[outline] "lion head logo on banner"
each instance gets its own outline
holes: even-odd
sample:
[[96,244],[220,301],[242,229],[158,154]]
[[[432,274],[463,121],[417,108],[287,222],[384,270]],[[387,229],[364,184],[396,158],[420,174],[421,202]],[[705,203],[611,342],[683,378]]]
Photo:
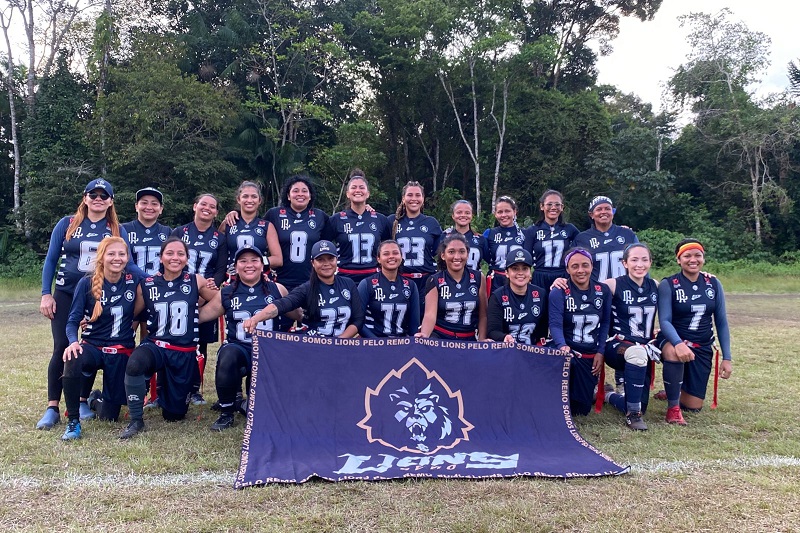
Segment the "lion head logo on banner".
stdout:
[[366,431],[369,442],[377,442],[400,451],[428,454],[433,454],[442,449],[451,449],[463,440],[468,440],[468,432],[474,427],[463,416],[463,404],[460,390],[453,392],[437,373],[430,371],[414,357],[399,370],[393,370],[384,377],[375,389],[367,388],[365,399],[366,416],[357,425]]

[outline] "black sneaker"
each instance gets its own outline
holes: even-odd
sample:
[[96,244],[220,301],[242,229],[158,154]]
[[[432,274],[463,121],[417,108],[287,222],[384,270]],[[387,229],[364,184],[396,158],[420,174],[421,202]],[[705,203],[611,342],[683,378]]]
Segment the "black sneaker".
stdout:
[[224,412],[220,414],[219,418],[215,421],[211,427],[211,431],[218,431],[220,432],[230,428],[234,425],[234,413]]
[[196,393],[191,393],[189,397],[189,403],[193,404],[194,405],[206,405],[207,403],[203,396],[198,392],[194,392]]
[[144,431],[145,427],[143,420],[139,419],[132,420],[125,429],[120,433],[119,438],[122,439],[129,439]]
[[101,410],[103,401],[102,397],[102,393],[98,388],[92,391],[87,399],[87,403],[90,409],[98,414]]
[[246,417],[247,415],[248,404],[248,400],[244,398],[240,398],[235,401],[234,405],[236,410],[241,414]]
[[628,413],[626,416],[626,424],[629,429],[640,431],[644,431],[648,429],[647,424],[643,421],[641,412],[635,412],[633,413]]

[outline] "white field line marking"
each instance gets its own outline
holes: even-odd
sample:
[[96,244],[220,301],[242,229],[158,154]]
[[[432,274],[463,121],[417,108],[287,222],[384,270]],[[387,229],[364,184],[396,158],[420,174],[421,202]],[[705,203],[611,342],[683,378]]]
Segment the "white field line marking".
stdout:
[[37,305],[37,302],[19,302],[21,303],[1,304],[0,303],[0,308],[17,307],[33,305]]
[[[6,474],[0,474],[0,489],[34,489],[42,487],[78,488],[83,487],[106,488],[141,487],[168,487],[184,485],[220,485],[232,487],[235,476],[233,470],[213,473],[146,475],[125,474],[91,475],[69,474],[62,479],[54,478],[43,479],[30,476],[17,477]],[[762,456],[737,459],[706,461],[673,461],[636,463],[631,465],[631,473],[673,473],[723,467],[729,470],[743,470],[764,467],[800,467],[800,458],[781,456]]]

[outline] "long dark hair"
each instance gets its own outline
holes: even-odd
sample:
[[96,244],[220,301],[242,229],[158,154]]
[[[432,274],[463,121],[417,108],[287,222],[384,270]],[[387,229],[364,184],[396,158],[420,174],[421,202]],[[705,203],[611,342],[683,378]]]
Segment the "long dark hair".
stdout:
[[464,236],[460,232],[454,231],[442,238],[438,247],[436,255],[437,269],[444,272],[447,268],[446,263],[442,257],[442,255],[449,244],[456,240],[463,243],[469,251],[469,244]]
[[303,183],[308,187],[310,199],[308,205],[309,209],[314,207],[316,196],[315,190],[309,177],[304,175],[295,175],[285,181],[280,192],[280,205],[285,208],[291,208],[291,203],[289,199],[289,193],[292,187],[297,183]]
[[[160,250],[160,257],[164,257],[163,256],[164,251],[168,245],[174,242],[178,242],[182,245],[187,256],[187,264],[184,268],[184,272],[188,268],[188,264],[189,248],[186,242],[182,238],[175,236],[169,236],[162,244]],[[159,262],[159,272],[164,273],[164,264],[161,262]]]
[[[539,201],[540,208],[544,205],[547,197],[552,195],[556,195],[559,197],[562,204],[562,212],[559,216],[557,222],[559,224],[564,224],[563,215],[563,210],[564,198],[561,192],[555,190],[549,189],[543,193]],[[542,210],[542,216],[536,223],[537,225],[545,220],[544,213]]]
[[417,181],[408,181],[402,189],[401,200],[397,208],[392,228],[392,238],[396,238],[396,234],[400,219],[406,216],[406,208],[404,198],[406,191],[411,187],[417,187],[421,189],[424,198],[425,192],[424,187]]

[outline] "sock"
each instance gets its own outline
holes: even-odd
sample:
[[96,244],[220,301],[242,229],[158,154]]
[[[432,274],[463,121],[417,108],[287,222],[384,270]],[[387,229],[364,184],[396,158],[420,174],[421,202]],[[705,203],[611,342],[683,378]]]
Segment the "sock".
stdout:
[[131,421],[138,420],[143,420],[143,403],[147,388],[145,377],[142,375],[132,376],[125,374],[125,386],[128,402],[129,413]]
[[626,402],[627,413],[637,413],[641,412],[642,409],[641,402],[631,403],[633,402]]
[[641,404],[641,400],[644,390],[644,386],[647,370],[647,366],[637,366],[633,364],[627,363],[625,365],[625,394],[626,398],[629,403]]
[[609,398],[608,403],[624,414],[626,405],[625,396],[617,393],[609,393]]
[[679,405],[681,388],[683,382],[684,368],[684,363],[680,362],[663,361],[663,380],[667,397],[668,407],[674,407]]

